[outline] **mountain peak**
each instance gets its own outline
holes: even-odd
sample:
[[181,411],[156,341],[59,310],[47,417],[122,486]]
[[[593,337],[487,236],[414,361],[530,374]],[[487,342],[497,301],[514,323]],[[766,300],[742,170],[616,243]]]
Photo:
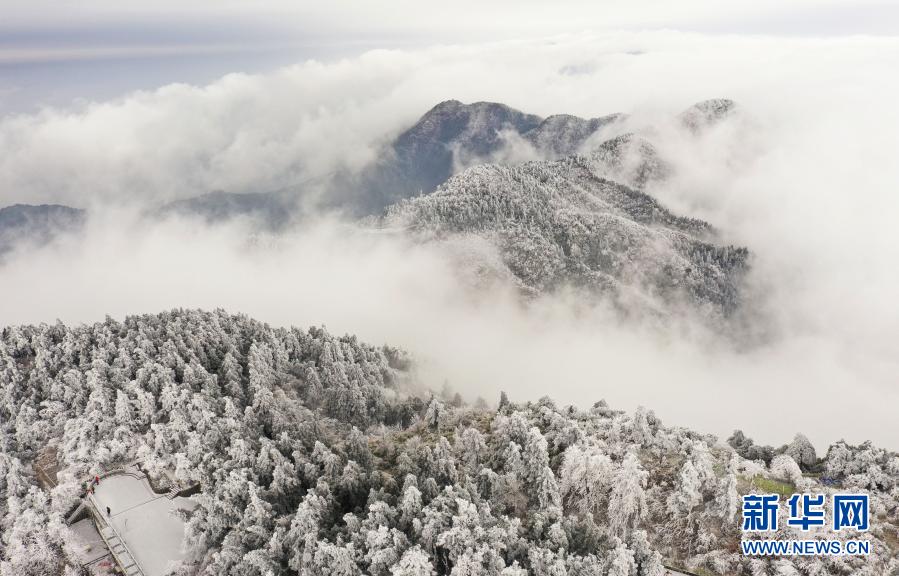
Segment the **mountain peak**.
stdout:
[[458,109],[465,106],[465,104],[458,100],[454,99],[448,99],[440,102],[434,106],[427,112],[423,115],[422,119],[427,117],[430,115],[445,113],[449,111]]
[[457,100],[446,100],[436,105],[427,112],[411,127],[398,137],[394,148],[416,147],[428,140],[435,140],[434,144],[446,146],[461,138],[488,140],[494,139],[498,131],[508,127],[523,132],[537,126],[543,120],[538,116],[526,114],[500,103],[480,101],[470,104],[465,104]]
[[737,107],[735,101],[725,98],[717,98],[701,101],[691,106],[681,113],[679,117],[682,123],[689,129],[695,132],[700,130],[705,127],[713,125],[734,113]]

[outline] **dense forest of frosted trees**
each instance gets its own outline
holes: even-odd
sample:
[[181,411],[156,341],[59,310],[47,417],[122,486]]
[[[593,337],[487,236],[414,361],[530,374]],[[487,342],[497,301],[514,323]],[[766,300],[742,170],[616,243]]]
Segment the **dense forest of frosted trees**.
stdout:
[[[83,326],[46,325],[3,328],[0,349],[0,572],[4,576],[79,574],[63,517],[78,497],[80,478],[100,466],[139,459],[152,477],[199,483],[198,505],[187,520],[190,561],[180,569],[186,574],[261,576],[273,575],[658,576],[666,564],[712,575],[882,575],[899,573],[899,455],[870,446],[836,443],[822,459],[801,434],[781,449],[759,446],[738,432],[726,442],[681,428],[665,427],[651,411],[617,412],[600,400],[590,409],[557,406],[549,399],[515,405],[503,394],[494,408],[481,401],[468,406],[450,394],[432,394],[416,387],[414,365],[400,350],[368,346],[349,336],[335,337],[320,329],[280,329],[224,312],[175,311]],[[871,557],[746,558],[740,554],[740,495],[776,483],[799,492],[861,491],[872,495]],[[37,485],[30,462],[49,445],[58,447],[61,484],[47,493]],[[783,522],[778,538],[807,538]]]
[[418,238],[427,240],[476,235],[496,246],[506,267],[527,292],[539,293],[563,287],[581,289],[586,296],[608,298],[629,314],[674,314],[680,305],[716,318],[726,317],[739,307],[742,277],[749,263],[746,248],[718,244],[712,227],[703,221],[676,216],[647,194],[606,178],[610,157],[620,158],[630,138],[615,139],[613,148],[600,148],[604,159],[575,156],[555,161],[536,161],[514,166],[487,164],[473,167],[449,179],[432,193],[391,206],[382,222],[387,226],[405,228]]

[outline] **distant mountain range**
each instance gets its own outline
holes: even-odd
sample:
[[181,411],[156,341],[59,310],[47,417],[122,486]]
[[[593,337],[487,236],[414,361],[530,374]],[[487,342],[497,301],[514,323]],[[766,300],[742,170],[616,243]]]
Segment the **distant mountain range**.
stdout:
[[175,216],[187,218],[199,218],[209,225],[238,219],[246,219],[264,230],[279,231],[289,226],[297,209],[298,197],[286,191],[263,193],[229,193],[221,191],[216,191],[194,197],[173,201],[147,213],[148,217],[164,218]]
[[[747,264],[747,249],[720,245],[712,228],[703,221],[675,216],[642,191],[649,182],[664,180],[673,170],[647,138],[613,128],[625,116],[617,114],[588,120],[564,114],[543,118],[496,103],[482,102],[467,105],[452,99],[436,105],[386,147],[379,160],[358,174],[337,174],[332,180],[326,206],[356,217],[380,216],[366,223],[406,230],[422,241],[442,240],[455,235],[475,236],[495,246],[509,275],[514,276],[525,291],[535,293],[571,285],[605,296],[627,308],[668,308],[679,298],[727,315],[739,302],[739,280]],[[145,213],[148,218],[195,217],[210,225],[242,218],[261,230],[277,233],[295,224],[301,195],[291,191],[251,194],[218,192],[172,202]],[[63,206],[14,206],[0,210],[0,254],[20,240],[31,245],[46,243],[59,233],[76,231],[87,219],[84,211]],[[732,101],[719,99],[698,103],[678,116],[686,131],[698,132],[735,112]],[[531,162],[510,161],[506,149],[524,145]]]
[[0,257],[19,246],[25,247],[45,245],[59,235],[78,231],[84,223],[86,216],[85,211],[61,205],[33,205],[18,204],[0,208]]

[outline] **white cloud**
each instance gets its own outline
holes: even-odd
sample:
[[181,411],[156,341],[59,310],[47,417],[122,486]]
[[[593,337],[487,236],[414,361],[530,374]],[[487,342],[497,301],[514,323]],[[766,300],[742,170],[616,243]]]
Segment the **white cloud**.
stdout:
[[[207,86],[173,85],[108,102],[84,104],[79,110],[46,110],[38,115],[14,116],[0,120],[0,198],[1,202],[54,200],[76,204],[138,197],[146,201],[190,195],[215,190],[265,190],[307,181],[346,165],[357,166],[371,158],[374,144],[410,122],[437,101],[451,97],[467,100],[497,100],[540,114],[564,112],[585,115],[658,108],[673,110],[711,95],[728,94],[762,113],[789,114],[798,122],[809,109],[800,98],[836,107],[847,105],[828,93],[843,74],[855,74],[860,81],[883,83],[872,75],[895,59],[896,42],[888,39],[788,40],[702,37],[671,32],[572,36],[537,42],[507,42],[475,47],[445,47],[413,52],[377,51],[329,65],[310,61],[266,75],[233,74]],[[569,75],[572,66],[586,67],[587,73]],[[803,79],[793,76],[803,69]]]
[[[232,75],[206,87],[175,85],[73,110],[54,110],[0,120],[0,194],[3,202],[52,200],[81,205],[136,200],[146,202],[213,189],[268,189],[366,162],[381,142],[441,99],[496,100],[542,115],[565,112],[592,117],[622,110],[658,127],[658,142],[679,168],[675,182],[654,192],[678,212],[709,219],[733,241],[755,251],[753,282],[763,287],[767,340],[748,352],[615,323],[600,312],[575,320],[564,302],[548,299],[526,313],[502,295],[473,297],[438,250],[410,247],[398,239],[354,235],[338,225],[309,230],[272,250],[246,249],[235,230],[133,229],[113,219],[95,221],[85,246],[77,244],[16,260],[0,271],[0,316],[5,323],[50,320],[85,321],[176,306],[222,306],[280,324],[326,324],[333,330],[410,348],[426,360],[426,374],[436,382],[445,376],[466,392],[493,395],[501,387],[520,398],[551,393],[561,401],[584,402],[604,397],[624,408],[647,404],[671,422],[723,433],[740,426],[761,441],[780,443],[801,429],[818,443],[869,438],[895,448],[899,312],[891,303],[899,288],[899,232],[892,221],[899,208],[899,168],[890,156],[899,146],[899,84],[891,73],[899,64],[899,40],[862,37],[824,40],[700,36],[668,32],[567,36],[544,41],[444,47],[412,52],[379,51],[328,65],[310,62],[266,75]],[[695,143],[684,141],[658,121],[698,100],[719,95],[737,99],[746,114]]]

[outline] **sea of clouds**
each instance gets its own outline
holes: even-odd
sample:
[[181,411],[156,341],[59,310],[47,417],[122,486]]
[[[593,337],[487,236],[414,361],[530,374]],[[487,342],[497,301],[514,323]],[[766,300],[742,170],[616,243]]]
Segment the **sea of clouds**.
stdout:
[[[839,438],[898,447],[899,308],[893,302],[899,291],[899,165],[893,157],[899,146],[899,80],[899,40],[887,38],[793,39],[650,32],[561,36],[548,39],[398,51],[375,51],[331,63],[308,61],[264,75],[231,74],[207,86],[175,84],[114,99],[0,118],[0,203],[60,203],[89,209],[91,216],[82,238],[67,238],[42,250],[12,254],[0,269],[0,323],[86,322],[177,307],[226,307],[277,325],[326,325],[331,331],[407,348],[420,359],[422,379],[437,387],[445,380],[466,395],[494,400],[501,389],[520,401],[550,395],[560,402],[586,406],[601,398],[624,410],[645,404],[668,422],[725,436],[736,427],[762,442],[780,444],[803,431],[822,449]],[[589,117],[629,112],[628,126],[648,133],[677,170],[672,179],[650,191],[675,212],[711,221],[727,242],[749,247],[753,254],[748,306],[758,310],[757,340],[750,347],[716,339],[697,324],[668,329],[623,321],[602,308],[586,308],[563,294],[524,304],[501,280],[486,291],[459,267],[469,249],[490,260],[489,245],[417,245],[400,235],[367,231],[333,216],[312,217],[281,237],[251,235],[241,224],[207,227],[179,219],[150,224],[136,214],[159,203],[216,190],[247,192],[294,188],[314,204],[331,174],[356,171],[376,160],[390,140],[437,102],[447,99],[497,101],[539,115],[566,113]],[[723,96],[737,101],[740,113],[698,138],[686,138],[670,119],[693,102]]]

